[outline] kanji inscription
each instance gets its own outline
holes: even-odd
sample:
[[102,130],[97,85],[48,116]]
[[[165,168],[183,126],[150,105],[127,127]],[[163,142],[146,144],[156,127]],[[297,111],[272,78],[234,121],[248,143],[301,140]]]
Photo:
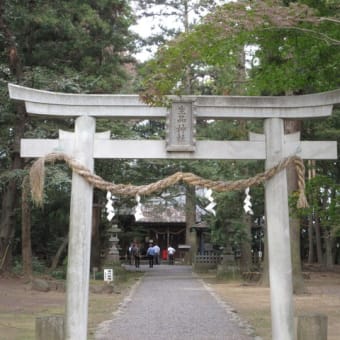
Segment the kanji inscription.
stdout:
[[195,121],[193,116],[192,107],[192,102],[191,101],[187,102],[173,102],[172,107],[169,113],[167,121],[167,151],[184,152],[195,151],[195,142],[194,138],[195,128],[194,129]]

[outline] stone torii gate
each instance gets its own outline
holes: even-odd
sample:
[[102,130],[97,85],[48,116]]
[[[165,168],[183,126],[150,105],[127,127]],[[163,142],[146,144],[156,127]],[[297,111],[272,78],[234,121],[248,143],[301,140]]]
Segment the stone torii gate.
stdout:
[[[58,151],[66,153],[93,171],[94,158],[157,159],[229,159],[266,160],[266,170],[280,162],[284,157],[296,155],[304,159],[337,159],[337,142],[321,141],[300,141],[298,135],[284,136],[284,119],[300,119],[330,116],[334,104],[340,103],[340,90],[309,95],[276,97],[196,96],[173,97],[171,110],[161,107],[150,107],[140,101],[138,95],[91,95],[56,93],[32,89],[16,85],[9,84],[10,98],[25,102],[27,113],[42,116],[51,116],[55,118],[76,117],[74,133],[59,132],[59,139],[48,140],[26,139],[21,140],[21,157],[39,157]],[[294,340],[294,321],[292,283],[292,275],[286,171],[284,169],[265,184],[265,197],[267,218],[272,325],[272,338],[276,340]],[[87,319],[90,261],[92,199],[93,187],[74,171],[72,181],[69,246],[68,255],[65,334],[68,340],[87,339]],[[249,141],[195,141],[195,119],[264,119],[264,137],[255,136]],[[110,140],[107,133],[95,133],[95,117],[101,117],[117,119],[167,119],[168,133],[167,140]]]

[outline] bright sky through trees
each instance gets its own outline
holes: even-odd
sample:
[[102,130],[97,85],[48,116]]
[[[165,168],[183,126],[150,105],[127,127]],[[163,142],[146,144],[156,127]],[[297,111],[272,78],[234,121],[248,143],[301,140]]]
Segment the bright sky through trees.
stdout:
[[[131,27],[131,30],[139,35],[144,39],[149,38],[152,34],[161,32],[160,26],[165,26],[170,29],[174,28],[177,29],[179,28],[184,31],[184,27],[181,27],[182,25],[179,18],[174,15],[172,16],[143,16],[137,20],[137,24]],[[137,59],[141,62],[143,62],[150,58],[157,49],[156,45],[152,47],[142,47],[140,52],[135,55]],[[218,5],[222,5],[230,2],[235,2],[238,0],[217,0],[214,2]],[[189,23],[197,22],[198,16],[191,12],[189,18]],[[161,13],[166,6],[164,5],[158,5],[154,7],[154,12]],[[136,1],[131,1],[131,5],[135,12],[137,10]],[[198,2],[198,0],[194,0],[193,2]]]

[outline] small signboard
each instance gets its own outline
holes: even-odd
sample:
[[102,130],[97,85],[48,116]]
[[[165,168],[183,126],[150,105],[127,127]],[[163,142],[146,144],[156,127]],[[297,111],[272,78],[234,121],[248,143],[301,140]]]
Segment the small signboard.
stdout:
[[104,269],[104,281],[107,282],[112,282],[113,280],[113,269]]
[[195,142],[194,138],[195,130],[195,121],[192,108],[192,101],[173,101],[171,109],[168,115],[167,124],[167,152],[191,152],[195,151]]
[[191,246],[186,244],[179,244],[178,247],[179,250],[182,251],[189,251],[191,248]]

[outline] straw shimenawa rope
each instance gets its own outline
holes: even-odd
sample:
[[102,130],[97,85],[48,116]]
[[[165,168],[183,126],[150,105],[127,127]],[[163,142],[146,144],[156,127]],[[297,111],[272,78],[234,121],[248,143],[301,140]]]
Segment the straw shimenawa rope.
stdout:
[[235,190],[242,190],[252,186],[261,184],[270,179],[291,164],[295,165],[298,178],[298,187],[299,197],[297,203],[298,208],[308,207],[308,203],[304,194],[305,184],[304,176],[305,170],[303,162],[299,157],[295,156],[287,157],[273,167],[251,178],[233,181],[214,181],[202,178],[192,173],[188,173],[178,172],[170,176],[150,184],[138,186],[127,184],[115,184],[106,181],[92,172],[73,158],[63,153],[51,153],[39,159],[32,165],[30,172],[30,180],[33,199],[37,205],[42,205],[43,201],[44,176],[45,170],[45,163],[52,163],[58,161],[64,161],[71,167],[73,171],[84,178],[96,188],[110,192],[115,195],[131,196],[140,195],[149,195],[155,192],[163,190],[181,181],[196,186],[207,188],[219,192],[223,192]]

